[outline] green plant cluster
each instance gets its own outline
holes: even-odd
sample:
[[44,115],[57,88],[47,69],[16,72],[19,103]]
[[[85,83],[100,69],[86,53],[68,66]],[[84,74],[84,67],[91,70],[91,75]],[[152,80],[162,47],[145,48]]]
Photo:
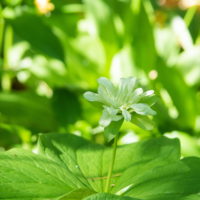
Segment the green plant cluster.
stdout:
[[[7,148],[20,143],[32,143],[32,136],[40,132],[79,132],[83,137],[91,138],[91,131],[96,133],[100,110],[84,102],[81,94],[88,90],[96,90],[97,86],[96,81],[99,77],[110,77],[115,83],[122,77],[136,77],[141,80],[142,86],[152,89],[159,95],[158,102],[154,107],[155,111],[159,111],[155,117],[155,126],[161,134],[178,131],[178,137],[183,138],[192,136],[199,137],[200,130],[199,121],[200,117],[199,98],[199,31],[197,26],[199,19],[198,9],[195,14],[190,10],[170,9],[159,6],[158,1],[124,0],[109,1],[103,0],[91,1],[93,0],[48,1],[54,5],[54,9],[44,15],[39,12],[34,1],[25,0],[17,1],[2,0],[0,8],[0,76],[1,83],[0,102],[1,121],[0,126],[0,144]],[[142,138],[150,134],[134,127],[128,126],[121,130],[125,133],[127,128],[133,130]],[[126,119],[130,119],[130,115],[123,109]],[[200,149],[196,148],[191,151],[198,153]]]
[[20,149],[13,149],[4,153],[0,153],[0,168],[1,172],[0,177],[0,197],[5,200],[12,199],[30,200],[39,199],[49,199],[72,200],[78,199],[91,200],[110,200],[114,199],[125,200],[165,200],[169,199],[178,200],[198,200],[200,188],[200,158],[191,157],[180,159],[180,146],[177,139],[169,139],[162,137],[158,139],[152,139],[119,147],[117,151],[115,163],[111,179],[111,188],[110,193],[105,193],[105,189],[107,177],[107,172],[112,154],[111,149],[104,146],[91,143],[77,136],[70,134],[50,134],[48,135],[41,135],[38,144],[38,149],[37,154]]
[[[115,114],[105,118],[103,113],[104,119],[109,119],[110,130],[114,129],[110,124],[114,121],[117,125],[118,129],[115,135],[115,141],[113,149],[100,145],[92,143],[77,136],[70,134],[52,134],[40,135],[37,147],[34,153],[30,151],[19,149],[12,149],[6,152],[0,153],[0,176],[1,180],[0,189],[0,195],[1,199],[21,199],[28,200],[41,199],[73,200],[77,199],[88,200],[110,200],[114,199],[153,200],[160,200],[173,199],[177,200],[192,199],[199,199],[200,185],[200,158],[196,157],[187,157],[180,160],[180,145],[177,139],[169,139],[162,137],[155,139],[151,139],[136,143],[117,147],[118,133],[119,129],[122,124],[120,121],[122,117],[127,118],[119,108]],[[97,100],[106,105],[118,107],[121,94],[123,98],[119,105],[129,102],[132,105],[141,105],[137,102],[143,99],[143,93],[135,93],[139,90],[134,87],[136,79],[132,78],[123,79],[119,88],[114,86],[106,78],[100,78],[98,94],[89,92],[85,93],[85,97],[91,101]],[[135,106],[128,107],[138,114],[143,115],[150,115],[156,113],[146,104],[142,104],[142,108]],[[134,79],[133,87],[127,87],[124,83],[129,83],[130,86]],[[118,93],[123,88],[126,92],[124,96],[122,91]],[[145,96],[148,101],[152,96]],[[116,120],[116,116],[121,118]],[[129,88],[130,93],[126,91]],[[116,101],[110,101],[116,98]],[[136,117],[133,114],[132,118]]]
[[200,66],[200,16],[198,3],[187,9],[180,5],[185,1],[166,0],[53,0],[0,0],[0,199],[5,200],[189,200],[200,200]]

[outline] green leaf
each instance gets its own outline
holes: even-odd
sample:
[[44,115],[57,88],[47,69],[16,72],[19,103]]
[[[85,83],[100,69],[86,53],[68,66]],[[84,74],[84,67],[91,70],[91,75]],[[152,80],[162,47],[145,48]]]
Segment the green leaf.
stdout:
[[55,160],[57,162],[62,162],[66,167],[71,178],[70,180],[73,184],[80,188],[87,188],[94,191],[102,191],[103,189],[102,181],[101,177],[106,176],[106,171],[102,176],[103,171],[101,172],[102,169],[101,164],[103,158],[101,156],[105,149],[103,146],[98,145],[94,145],[87,141],[79,137],[69,134],[60,135],[56,134],[51,134],[49,135],[41,135],[38,148],[39,146],[40,153],[44,154],[51,159]]
[[[139,189],[143,184],[147,184],[154,180],[162,180],[163,176],[167,176],[172,178],[175,175],[173,174],[174,170],[177,174],[185,173],[185,170],[187,170],[187,167],[179,161],[180,153],[179,145],[178,140],[171,140],[164,138],[160,138],[158,139],[154,139],[143,141],[138,144],[138,143],[133,144],[126,148],[126,152],[121,152],[119,160],[116,161],[116,165],[118,165],[118,161],[122,162],[120,163],[121,167],[124,166],[124,171],[116,182],[112,192],[125,193],[126,196],[130,196],[126,192],[130,190],[138,187]],[[136,192],[132,197],[142,198]],[[147,190],[143,190],[142,194],[143,193],[152,191],[152,188]],[[167,169],[162,171],[165,167]],[[155,192],[159,194],[159,191]],[[169,175],[173,175],[172,177]]]
[[[137,181],[132,185],[129,188],[127,192],[124,193],[129,196],[141,198],[147,200],[166,200],[170,199],[177,200],[181,200],[185,198],[187,199],[193,195],[195,196],[199,194],[200,190],[200,168],[199,170],[200,159],[194,157],[192,158],[186,158],[180,161],[174,162],[170,164],[169,159],[166,164],[162,166],[162,161],[158,159],[151,161],[158,166],[152,171],[147,168],[147,174],[145,175],[143,170],[143,180],[139,180],[139,185],[135,184]],[[140,170],[138,166],[132,166],[132,172],[135,169]],[[130,177],[131,168],[130,171],[126,172],[128,177]],[[151,180],[147,180],[149,175],[151,176]],[[136,178],[139,175],[135,175]]]
[[152,10],[148,10],[150,6],[146,6],[147,2],[142,0],[139,0],[135,1],[130,1],[129,11],[127,8],[127,14],[125,20],[126,36],[132,46],[133,56],[135,63],[138,68],[143,68],[144,71],[148,72],[154,67],[156,59],[156,53],[154,37],[154,33],[153,26],[149,18],[150,17],[148,12],[152,12]]
[[105,127],[104,130],[105,138],[108,140],[106,141],[111,141],[118,133],[119,135],[119,130],[123,122],[123,119],[119,121],[112,121],[109,126]]
[[[21,199],[25,200],[38,199],[38,200],[60,198],[67,198],[67,196],[74,198],[83,199],[90,193],[103,192],[107,178],[108,169],[112,154],[112,149],[101,145],[93,144],[85,140],[80,137],[69,134],[48,134],[40,136],[38,146],[38,155],[22,150],[15,150],[0,153],[0,199],[10,200],[11,199]],[[178,140],[173,140],[162,137],[154,139],[146,140],[137,143],[121,146],[117,149],[114,169],[111,179],[112,193],[129,197],[150,200],[166,200],[171,199],[176,200],[198,194],[200,189],[200,172],[199,168],[200,162],[200,158],[191,158],[180,160],[180,148]],[[89,198],[103,198],[105,194],[100,194]],[[107,199],[119,198],[111,196]],[[76,196],[79,192],[80,196]]]
[[135,104],[131,105],[131,108],[137,113],[141,115],[154,115],[157,113],[152,109],[151,108],[149,105],[141,103],[137,103],[139,104]]
[[185,198],[181,198],[180,200],[200,200],[200,195],[198,194],[194,194],[196,195],[191,195]]
[[[73,178],[71,178],[75,184],[81,187],[85,187],[91,190],[98,192],[104,192],[105,185],[108,169],[110,162],[112,153],[112,149],[106,148],[103,146],[92,144],[82,139],[82,138],[71,135],[60,135],[52,134],[50,135],[42,135],[40,138],[40,152],[43,152],[48,157],[58,162],[60,160],[65,163]],[[146,165],[148,166],[148,162],[153,162],[149,166],[152,170],[156,167],[156,163],[152,166],[154,160],[157,159],[163,160],[167,163],[169,160],[173,162],[178,160],[180,152],[179,151],[179,145],[177,140],[170,140],[163,138],[158,139],[145,141],[139,143],[127,145],[119,148],[118,147],[113,175],[111,182],[118,191],[124,187],[128,186],[130,184],[126,181],[123,181],[123,184],[116,184],[117,180],[121,177],[124,171],[130,166],[138,162],[142,164],[147,163]],[[141,177],[143,173],[141,170]]]
[[[175,189],[179,189],[179,196],[182,197],[187,197],[183,200],[187,200],[194,199],[195,196],[196,198],[196,200],[199,200],[200,198],[200,194],[199,196],[200,190],[200,167],[199,169],[200,163],[200,158],[198,157],[187,157],[182,160],[190,169],[186,174],[177,181],[177,185],[178,187]],[[178,183],[181,183],[180,186]],[[180,199],[182,200],[182,198]],[[178,191],[177,192],[178,194]]]
[[[68,169],[73,179],[71,178],[75,184],[81,188],[84,187],[97,192],[104,192],[105,184],[112,153],[112,148],[105,148],[104,146],[92,144],[89,142],[79,137],[70,134],[66,135],[49,134],[51,135],[41,135],[39,145],[40,153],[44,154],[48,157],[58,162],[61,160]],[[179,146],[177,140],[169,140],[165,138],[161,138],[159,139],[144,141],[139,143],[127,145],[122,147],[118,148],[116,157],[115,166],[112,179],[110,184],[116,184],[116,182],[127,168],[129,166],[141,161],[141,163],[156,159],[161,158],[165,160],[178,160],[179,156]],[[127,183],[125,181],[123,185]]]
[[81,106],[77,95],[74,93],[68,90],[64,89],[55,89],[54,92],[52,100],[52,104],[56,119],[62,126],[67,126],[65,125],[70,124],[74,123],[80,118],[81,114]]
[[[16,127],[9,124],[0,123],[0,150],[2,146],[3,147],[6,149],[13,147],[13,145],[19,144],[21,142],[20,137],[20,135],[18,129]],[[25,132],[24,129],[23,132]]]
[[33,93],[25,92],[18,92],[6,93],[2,92],[1,94],[0,92],[0,112],[4,121],[13,124],[21,125],[29,128],[35,131],[44,131],[53,130],[57,127],[50,104],[49,100],[45,97],[42,97],[37,95]]
[[[11,20],[10,22],[16,34],[23,40],[25,40],[29,42],[35,50],[54,58],[60,59],[60,60],[64,61],[64,55],[62,47],[60,42],[57,37],[53,32],[51,28],[43,22],[42,17],[39,17],[35,15],[25,14],[23,15],[18,17]],[[24,27],[26,27],[26,31],[24,31]]]
[[94,192],[87,189],[78,189],[80,190],[75,190],[72,192],[66,195],[60,199],[58,200],[82,200],[83,198],[93,194]]
[[68,180],[65,168],[62,164],[49,159],[41,155],[37,155],[27,151],[16,149],[6,152],[0,153],[0,199],[6,199],[4,200],[12,199],[14,200],[21,199],[25,200],[51,198],[51,199],[59,196],[72,190],[71,184]]
[[172,101],[178,112],[178,117],[177,121],[181,124],[182,129],[193,129],[196,120],[198,108],[198,101],[195,94],[194,90],[189,87],[185,82],[179,70],[178,70],[174,67],[167,66],[163,59],[159,58],[157,66],[158,76],[157,82],[158,80],[160,85],[161,83],[164,89],[166,89]]
[[[114,18],[115,16],[112,9],[113,9],[113,4],[110,2],[103,0],[98,0],[94,2],[93,0],[85,0],[83,1],[85,6],[87,16],[90,21],[94,24],[97,31],[98,31],[99,37],[109,45],[112,46],[118,44],[119,37],[115,26]],[[104,15],[101,14],[104,13]]]
[[102,193],[100,194],[95,194],[86,198],[82,199],[85,200],[140,200],[138,199],[127,197],[118,196],[106,193]]
[[145,130],[151,130],[153,129],[155,125],[154,122],[150,119],[148,118],[150,117],[139,115],[132,115],[132,117],[131,122],[141,128]]

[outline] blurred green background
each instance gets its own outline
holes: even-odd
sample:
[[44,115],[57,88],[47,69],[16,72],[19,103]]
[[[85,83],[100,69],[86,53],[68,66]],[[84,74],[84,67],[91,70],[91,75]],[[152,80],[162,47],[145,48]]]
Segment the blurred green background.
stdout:
[[101,109],[95,107],[82,98],[83,91],[98,89],[96,79],[102,76],[108,77],[115,82],[121,77],[137,76],[142,84],[146,89],[154,89],[158,97],[158,101],[154,108],[159,113],[155,117],[155,129],[150,133],[128,123],[123,126],[121,132],[121,143],[128,143],[150,137],[155,137],[159,135],[165,135],[169,137],[180,137],[183,155],[200,155],[200,6],[198,1],[190,0],[85,0],[1,0],[0,5],[0,145],[3,150],[16,146],[21,146],[25,148],[33,148],[39,133],[47,133],[51,132],[62,133],[69,132],[89,139],[99,143],[105,143],[103,136],[102,128],[98,126],[98,121],[101,114]]

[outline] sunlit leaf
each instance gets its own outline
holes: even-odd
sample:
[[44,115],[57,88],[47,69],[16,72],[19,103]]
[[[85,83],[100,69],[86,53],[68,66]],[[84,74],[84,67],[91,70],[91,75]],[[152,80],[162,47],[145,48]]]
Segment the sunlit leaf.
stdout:
[[123,119],[119,121],[112,121],[109,126],[108,126],[104,128],[104,132],[105,138],[109,141],[113,139],[118,133],[119,135],[120,128],[123,122]]
[[[60,60],[64,61],[64,55],[62,47],[59,40],[55,34],[53,32],[49,26],[44,23],[41,17],[36,16],[28,14],[26,14],[11,20],[10,22],[16,33],[23,40],[25,40],[29,42],[35,50],[45,54],[54,58],[60,59]],[[24,31],[24,28],[26,28],[26,31]]]
[[80,118],[81,114],[81,106],[77,95],[74,93],[65,89],[56,89],[55,88],[54,93],[52,100],[52,103],[53,109],[55,113],[55,116],[57,120],[62,126],[66,126],[68,124],[72,124],[74,123]]

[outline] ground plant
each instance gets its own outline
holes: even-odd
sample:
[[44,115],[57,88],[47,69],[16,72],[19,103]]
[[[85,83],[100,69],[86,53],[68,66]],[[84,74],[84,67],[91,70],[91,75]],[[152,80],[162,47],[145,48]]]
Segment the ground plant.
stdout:
[[50,199],[73,200],[83,199],[88,200],[110,200],[114,199],[125,200],[165,200],[169,199],[178,200],[195,200],[199,199],[200,185],[200,158],[194,157],[190,157],[180,158],[180,145],[178,139],[168,139],[164,137],[160,137],[118,147],[117,145],[119,130],[124,120],[149,128],[150,120],[150,116],[157,114],[151,107],[154,102],[154,93],[152,90],[144,92],[142,88],[138,86],[138,82],[136,78],[122,78],[119,86],[114,85],[107,79],[103,77],[97,80],[99,81],[98,93],[88,92],[84,94],[85,98],[93,102],[98,102],[103,104],[103,113],[99,123],[104,127],[106,140],[110,140],[114,139],[113,149],[104,146],[92,143],[78,136],[70,134],[56,134],[40,135],[36,153],[20,149],[12,149],[6,152],[0,153],[0,198],[5,200],[12,199],[30,200],[37,199]]
[[199,0],[0,0],[0,200],[124,200],[200,200],[200,11],[200,5]]

